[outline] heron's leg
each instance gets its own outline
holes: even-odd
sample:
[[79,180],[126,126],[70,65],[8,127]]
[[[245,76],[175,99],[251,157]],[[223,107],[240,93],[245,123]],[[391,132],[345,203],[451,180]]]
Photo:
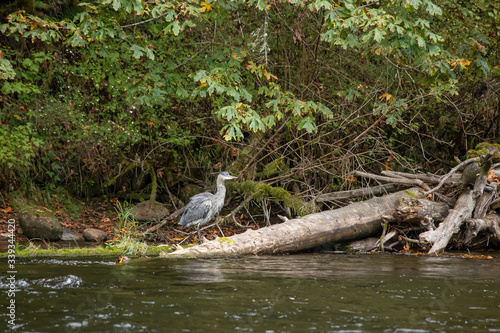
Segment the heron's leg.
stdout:
[[200,222],[197,226],[197,230],[199,239],[199,243],[201,244],[203,242],[201,237],[200,228]]
[[222,237],[226,237],[225,236],[222,230],[219,225],[219,224],[222,220],[222,219],[219,213],[218,212],[215,222],[215,224],[219,230],[222,236]]

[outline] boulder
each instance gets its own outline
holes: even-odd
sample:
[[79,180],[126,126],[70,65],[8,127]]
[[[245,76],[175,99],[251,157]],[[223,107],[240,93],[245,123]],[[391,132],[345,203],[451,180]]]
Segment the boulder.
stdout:
[[138,221],[155,221],[157,222],[169,214],[168,209],[162,204],[155,201],[146,200],[146,201],[140,203],[136,205],[131,208],[130,213]]
[[22,229],[24,234],[29,238],[37,238],[44,239],[52,241],[56,241],[60,240],[63,233],[63,229],[62,225],[57,218],[50,216],[41,216],[35,212],[24,210],[19,215],[19,223]]
[[86,241],[102,242],[107,240],[107,234],[106,232],[99,229],[92,228],[88,228],[84,230],[83,235]]

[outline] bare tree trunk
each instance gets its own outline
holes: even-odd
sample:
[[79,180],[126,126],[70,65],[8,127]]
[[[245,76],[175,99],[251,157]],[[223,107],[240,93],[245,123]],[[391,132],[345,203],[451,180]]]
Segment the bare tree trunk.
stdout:
[[194,247],[182,249],[166,255],[170,257],[204,257],[231,256],[255,254],[275,254],[293,252],[314,248],[328,243],[343,242],[366,237],[377,234],[382,231],[383,216],[393,214],[396,200],[402,197],[414,197],[421,196],[422,189],[417,188],[411,189],[394,193],[383,197],[375,197],[366,201],[355,203],[339,209],[317,213],[290,220],[283,223],[255,230],[249,230],[244,233],[227,238],[219,238]]

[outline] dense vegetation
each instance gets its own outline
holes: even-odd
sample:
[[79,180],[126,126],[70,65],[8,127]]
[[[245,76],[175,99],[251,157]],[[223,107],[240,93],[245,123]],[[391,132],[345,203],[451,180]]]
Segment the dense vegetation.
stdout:
[[49,192],[63,187],[73,195],[83,198],[158,193],[158,200],[168,202],[182,195],[180,191],[195,179],[214,180],[213,173],[228,170],[248,180],[259,180],[309,199],[321,192],[362,185],[349,175],[352,170],[363,169],[376,172],[386,168],[410,171],[440,171],[480,141],[498,142],[500,127],[499,78],[499,38],[500,2],[482,0],[339,0],[176,1],[106,0],[82,2],[74,0],[9,0],[0,10],[0,187],[2,192],[36,189]]

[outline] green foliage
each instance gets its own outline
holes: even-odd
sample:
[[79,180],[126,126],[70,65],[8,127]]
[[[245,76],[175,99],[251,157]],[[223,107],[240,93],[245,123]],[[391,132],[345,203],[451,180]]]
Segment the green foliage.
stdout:
[[[345,185],[337,174],[358,166],[379,169],[389,156],[398,155],[414,169],[419,161],[446,160],[445,154],[463,154],[471,141],[498,137],[497,83],[500,72],[496,48],[499,32],[497,26],[500,4],[486,1],[375,0],[313,1],[292,0],[274,3],[263,1],[161,1],[112,0],[79,2],[61,0],[53,3],[41,2],[28,13],[16,7],[0,23],[0,31],[3,35],[0,57],[0,169],[27,173],[35,184],[66,185],[81,196],[130,190],[134,182],[123,176],[113,186],[103,187],[133,161],[136,166],[149,165],[156,171],[159,184],[169,187],[176,185],[183,169],[198,175],[219,164],[227,165],[245,153],[245,161],[234,161],[243,169],[250,160],[266,178],[281,169],[306,191],[318,186]],[[262,146],[263,155],[252,161],[252,154]],[[415,148],[414,132],[420,134],[419,148]],[[1,178],[4,188],[8,179]]]
[[131,213],[132,206],[126,202],[123,204],[117,202],[116,210],[118,217],[117,230],[116,228],[113,242],[108,243],[108,247],[114,247],[121,250],[121,255],[139,255],[146,254],[148,250],[148,245],[145,243],[138,240],[138,223],[135,218]]
[[0,165],[4,165],[8,168],[21,167],[25,167],[29,165],[31,161],[35,156],[34,148],[40,146],[43,142],[37,138],[32,138],[32,127],[29,123],[27,126],[20,125],[15,127],[0,126]]

